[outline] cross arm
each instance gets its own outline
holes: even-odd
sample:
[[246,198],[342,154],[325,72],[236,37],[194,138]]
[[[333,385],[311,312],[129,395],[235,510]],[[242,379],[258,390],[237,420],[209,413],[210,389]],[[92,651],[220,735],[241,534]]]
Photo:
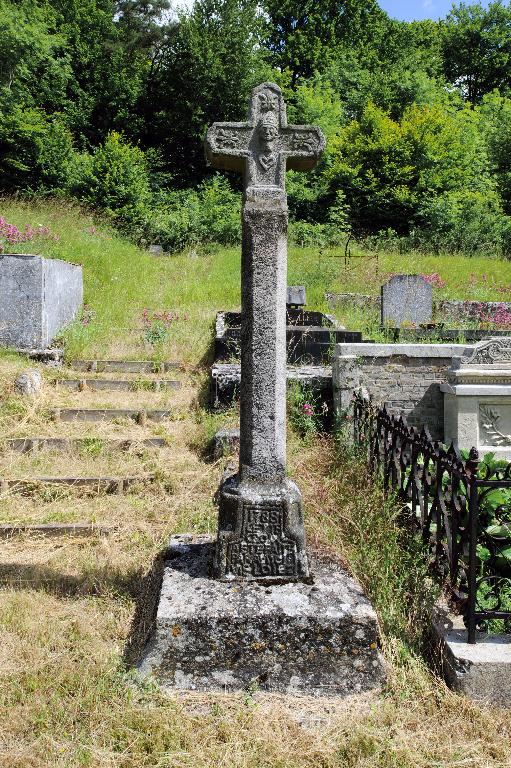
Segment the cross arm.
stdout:
[[243,172],[246,159],[249,155],[249,144],[253,128],[246,123],[226,123],[216,122],[208,129],[205,139],[205,148],[207,161],[214,167],[229,170]]
[[310,170],[315,166],[326,146],[326,141],[323,133],[319,127],[308,125],[301,126],[295,125],[289,125],[284,129],[283,144],[283,150],[286,156],[288,169],[301,171]]

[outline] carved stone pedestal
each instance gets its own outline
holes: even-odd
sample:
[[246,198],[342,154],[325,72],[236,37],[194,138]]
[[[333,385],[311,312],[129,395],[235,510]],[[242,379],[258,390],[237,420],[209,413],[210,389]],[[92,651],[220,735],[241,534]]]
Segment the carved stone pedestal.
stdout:
[[444,442],[455,440],[460,448],[465,449],[476,447],[481,457],[490,452],[500,459],[511,461],[511,337],[498,337],[481,342],[473,348],[467,349],[464,356],[453,360],[453,365],[448,376],[448,383],[441,386],[444,397]]
[[215,545],[211,537],[184,535],[172,538],[165,568],[154,630],[139,667],[140,674],[150,676],[166,690],[224,691],[255,690],[317,696],[345,696],[380,687],[385,677],[383,662],[378,649],[378,626],[376,614],[359,586],[347,572],[331,561],[314,558],[314,583],[281,583],[265,584],[246,580],[227,583],[210,577]]
[[295,483],[286,478],[272,483],[255,480],[243,481],[237,475],[227,478],[219,490],[219,523],[213,575],[224,580],[242,579],[274,582],[308,580],[310,576],[309,565],[306,553],[301,493]]

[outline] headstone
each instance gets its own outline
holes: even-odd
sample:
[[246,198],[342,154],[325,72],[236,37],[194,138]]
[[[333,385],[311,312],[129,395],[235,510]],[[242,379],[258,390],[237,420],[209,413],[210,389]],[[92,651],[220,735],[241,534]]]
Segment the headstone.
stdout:
[[207,158],[214,167],[243,173],[244,199],[242,218],[242,302],[240,420],[240,460],[238,473],[224,481],[219,493],[219,522],[214,574],[221,579],[297,581],[310,578],[309,563],[306,555],[301,494],[297,486],[286,477],[286,311],[288,210],[285,183],[286,168],[304,170],[313,168],[325,147],[324,136],[318,127],[288,125],[284,100],[280,89],[275,84],[265,83],[253,90],[247,123],[216,123],[208,130],[205,143]]
[[381,289],[381,327],[399,328],[409,326],[416,326],[431,323],[433,314],[432,286],[420,275],[409,275],[403,274],[392,277]]
[[83,301],[83,279],[81,267],[61,260],[46,259],[38,255],[12,254],[0,254],[0,345],[29,350],[44,350],[48,348],[58,332],[76,318]]
[[287,298],[286,302],[288,307],[302,307],[306,305],[306,291],[305,286],[288,286],[287,291]]
[[453,439],[463,449],[477,448],[481,456],[491,452],[495,454],[497,458],[511,461],[511,337],[496,337],[481,342],[466,350],[461,358],[453,358],[453,363],[448,375],[448,382],[440,387],[444,395],[444,442],[450,443]]
[[149,246],[149,253],[153,254],[154,255],[162,255],[163,253],[163,248],[161,245],[157,244],[153,244]]

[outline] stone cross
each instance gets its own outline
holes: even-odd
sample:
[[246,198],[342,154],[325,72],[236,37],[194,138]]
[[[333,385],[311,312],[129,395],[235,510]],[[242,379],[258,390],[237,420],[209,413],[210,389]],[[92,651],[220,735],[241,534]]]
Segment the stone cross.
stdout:
[[287,229],[288,219],[285,180],[286,169],[307,170],[315,165],[325,147],[324,135],[318,127],[288,125],[284,100],[280,88],[272,83],[265,83],[252,90],[247,123],[216,123],[208,130],[205,141],[207,159],[214,167],[242,172],[244,180],[244,199],[242,219],[242,292],[240,426],[240,472],[223,482],[219,494],[219,524],[214,571],[219,578],[271,581],[290,581],[310,578],[306,553],[301,496],[296,485],[286,477],[286,302],[287,280]]

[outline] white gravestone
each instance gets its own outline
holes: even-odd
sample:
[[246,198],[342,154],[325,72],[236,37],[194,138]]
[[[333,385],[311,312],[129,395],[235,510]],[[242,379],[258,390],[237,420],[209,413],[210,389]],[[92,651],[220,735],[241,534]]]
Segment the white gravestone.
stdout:
[[495,453],[497,458],[511,460],[511,337],[497,337],[478,343],[475,347],[467,349],[462,357],[453,359],[453,364],[448,377],[448,383],[442,385],[441,389],[444,394],[444,442],[457,441],[458,446],[464,449],[477,448],[481,456],[489,452]]

